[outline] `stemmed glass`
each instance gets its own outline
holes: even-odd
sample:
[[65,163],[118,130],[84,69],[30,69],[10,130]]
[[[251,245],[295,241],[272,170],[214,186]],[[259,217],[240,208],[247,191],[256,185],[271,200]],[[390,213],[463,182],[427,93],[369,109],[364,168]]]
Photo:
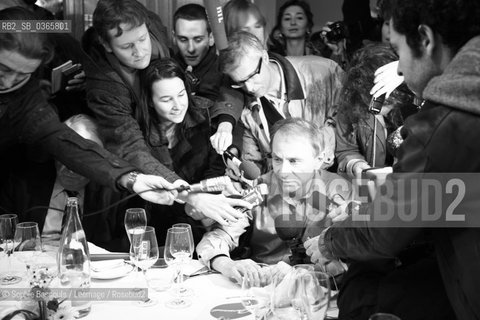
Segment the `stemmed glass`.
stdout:
[[[173,225],[172,224],[172,228],[181,229],[187,229],[189,233],[189,238],[190,246],[189,251],[192,252],[192,256],[191,256],[185,260],[185,264],[187,264],[191,261],[193,257],[194,247],[193,233],[192,232],[191,225],[187,223],[177,223]],[[179,288],[178,289],[178,294],[182,295],[183,296],[192,296],[193,294],[193,290],[184,286],[184,278],[183,278]],[[184,277],[183,271],[179,276]]]
[[142,208],[131,208],[126,210],[124,221],[125,227],[128,237],[131,243],[132,235],[136,233],[143,233],[147,225],[147,218],[145,210]]
[[304,320],[317,319],[321,320],[325,317],[330,297],[329,275],[322,272],[310,271],[303,269],[293,269],[283,277],[276,278],[274,281],[275,288],[272,301],[273,308],[273,313],[277,319],[283,320],[300,319]]
[[37,222],[23,222],[17,224],[14,239],[16,246],[14,250],[18,259],[26,264],[27,273],[29,274],[32,266],[35,262],[40,256],[42,252],[42,246],[40,234]]
[[[125,227],[130,243],[130,255],[132,262],[136,255],[135,249],[139,249],[140,242],[145,231],[147,224],[147,218],[145,210],[142,208],[130,208],[126,210],[124,221]],[[138,268],[139,267],[135,266],[135,273],[138,279]]]
[[271,269],[268,265],[262,264],[258,264],[261,268],[259,276],[260,281],[256,281],[245,275],[242,280],[242,292],[241,303],[247,310],[255,316],[255,319],[266,319],[271,309],[271,298],[273,291],[273,282]]
[[21,277],[12,274],[11,271],[11,257],[10,257],[13,252],[15,247],[14,238],[16,226],[18,222],[18,217],[14,214],[5,214],[0,216],[0,247],[3,256],[5,254],[8,262],[7,271],[0,275],[0,284],[4,285],[8,285],[15,284],[21,281]]
[[[154,227],[148,226],[145,229],[144,233],[142,233],[140,239],[137,239],[136,233],[132,238],[136,238],[131,242],[133,247],[135,243],[136,248],[134,249],[135,255],[131,258],[135,265],[142,270],[143,275],[148,287],[148,282],[146,276],[146,271],[150,268],[155,264],[159,257],[159,250],[156,236]],[[136,303],[141,306],[150,306],[155,305],[158,301],[151,299],[147,299]]]
[[187,228],[170,228],[167,232],[164,256],[165,262],[170,266],[175,266],[176,268],[175,286],[174,290],[175,298],[172,299],[166,302],[166,306],[172,308],[183,308],[187,307],[191,304],[191,300],[185,298],[180,291],[182,287],[183,278],[181,270],[183,265],[191,259],[193,254],[193,248],[191,234]]

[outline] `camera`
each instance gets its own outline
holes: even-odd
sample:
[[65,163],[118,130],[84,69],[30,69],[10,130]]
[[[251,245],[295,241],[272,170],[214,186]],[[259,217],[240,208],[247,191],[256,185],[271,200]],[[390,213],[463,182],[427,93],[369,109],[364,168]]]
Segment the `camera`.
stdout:
[[334,43],[338,42],[343,39],[346,38],[346,27],[342,21],[338,21],[328,25],[328,27],[332,30],[325,34],[325,36],[328,42]]

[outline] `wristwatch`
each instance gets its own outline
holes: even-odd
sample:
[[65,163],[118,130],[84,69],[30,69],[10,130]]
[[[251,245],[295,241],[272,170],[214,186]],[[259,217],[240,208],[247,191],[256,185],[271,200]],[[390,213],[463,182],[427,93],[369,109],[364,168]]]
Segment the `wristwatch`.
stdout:
[[126,189],[131,193],[135,193],[133,189],[133,187],[136,181],[138,175],[141,174],[140,172],[136,171],[132,171],[128,173],[128,175],[126,185]]

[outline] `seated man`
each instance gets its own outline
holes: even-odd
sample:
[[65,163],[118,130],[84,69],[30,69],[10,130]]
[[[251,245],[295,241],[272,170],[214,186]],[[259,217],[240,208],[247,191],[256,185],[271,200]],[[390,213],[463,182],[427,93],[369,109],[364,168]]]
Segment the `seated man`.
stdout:
[[[72,196],[78,197],[82,213],[81,217],[87,240],[110,251],[121,251],[126,252],[130,249],[123,222],[124,213],[128,206],[128,202],[119,205],[95,215],[83,217],[83,215],[95,212],[104,208],[122,198],[122,194],[107,187],[103,187],[72,171],[57,161],[52,160],[40,163],[32,162],[24,163],[23,170],[17,170],[9,175],[5,185],[0,192],[0,211],[12,212],[17,214],[20,222],[31,221],[37,222],[42,233],[42,238],[49,240],[58,240],[61,234],[62,221],[67,197]],[[65,124],[85,139],[92,141],[101,146],[104,146],[98,134],[98,128],[91,117],[79,114],[68,119]],[[30,208],[40,206],[32,210]]]
[[[346,180],[336,174],[321,169],[325,155],[323,133],[316,125],[298,118],[290,118],[278,122],[273,129],[274,134],[272,139],[273,170],[259,178],[260,182],[266,183],[269,188],[269,193],[264,203],[252,210],[252,222],[245,216],[237,222],[227,226],[220,226],[207,233],[197,247],[197,253],[200,260],[205,264],[227,276],[241,283],[242,276],[246,274],[251,275],[258,269],[256,262],[272,264],[282,261],[287,261],[291,253],[289,246],[278,235],[275,228],[275,221],[280,216],[287,218],[292,214],[306,227],[303,232],[302,242],[311,237],[318,235],[331,220],[327,215],[326,199],[332,199],[343,207],[352,196],[351,186]],[[246,259],[234,261],[230,257],[230,252],[238,246],[240,237],[250,226],[249,237],[246,241],[251,251],[250,259]],[[337,275],[340,265],[336,261],[327,267],[328,271]]]
[[285,58],[274,54],[267,53],[262,43],[252,34],[241,31],[230,36],[228,48],[220,52],[219,63],[220,70],[229,76],[234,83],[233,87],[243,90],[254,97],[253,103],[245,105],[242,112],[241,120],[245,128],[243,136],[243,156],[244,160],[256,161],[263,173],[270,169],[271,152],[270,145],[270,134],[271,128],[278,120],[294,117],[298,117],[322,125],[327,124],[324,130],[326,138],[324,167],[330,166],[333,162],[334,157],[335,137],[332,118],[335,113],[335,106],[342,83],[343,71],[334,61],[325,58],[312,56],[294,57]]

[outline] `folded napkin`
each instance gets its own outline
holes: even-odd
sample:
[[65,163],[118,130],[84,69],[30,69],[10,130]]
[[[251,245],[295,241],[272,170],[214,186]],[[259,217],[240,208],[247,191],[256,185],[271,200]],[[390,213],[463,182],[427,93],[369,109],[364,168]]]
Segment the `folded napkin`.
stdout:
[[117,268],[122,267],[125,263],[123,259],[113,259],[115,260],[111,260],[95,261],[91,262],[91,270],[95,272],[101,272],[111,270]]

